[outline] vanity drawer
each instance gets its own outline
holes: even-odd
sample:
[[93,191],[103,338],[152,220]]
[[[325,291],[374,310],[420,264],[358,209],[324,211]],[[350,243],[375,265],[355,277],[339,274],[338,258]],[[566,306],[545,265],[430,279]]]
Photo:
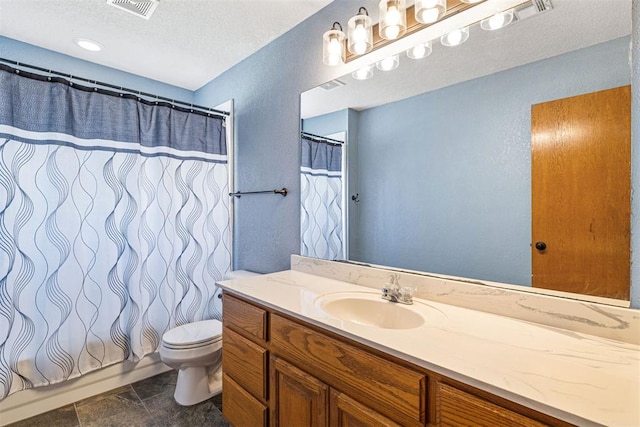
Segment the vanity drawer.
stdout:
[[224,293],[223,296],[223,326],[229,327],[247,338],[261,342],[265,342],[267,338],[267,312],[263,309]]
[[268,354],[267,350],[227,328],[223,328],[223,342],[222,351],[223,371],[231,377],[246,390],[255,397],[266,403],[267,397],[267,366]]
[[541,427],[547,425],[480,398],[450,385],[437,381],[436,390],[436,425],[441,426],[458,426],[462,425],[478,427],[491,427],[495,426],[514,427]]
[[275,314],[271,314],[270,336],[272,353],[280,355],[317,378],[379,412],[385,416],[401,424],[411,426],[424,426],[426,417],[426,376],[367,352],[347,342],[330,337],[320,332]]
[[230,424],[240,427],[243,426],[267,426],[268,416],[268,408],[252,396],[233,380],[233,379],[225,373],[223,375],[223,391],[222,395],[223,407],[223,414]]

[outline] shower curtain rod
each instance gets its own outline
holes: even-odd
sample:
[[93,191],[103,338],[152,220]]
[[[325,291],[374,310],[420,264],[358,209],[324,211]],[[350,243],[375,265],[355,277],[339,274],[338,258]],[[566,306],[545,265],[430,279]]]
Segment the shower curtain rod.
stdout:
[[315,140],[326,141],[331,143],[340,144],[344,144],[344,141],[339,140],[326,137],[302,131],[301,134],[303,137],[307,137],[308,139]]
[[238,191],[238,192],[229,193],[229,196],[233,196],[234,197],[239,198],[243,195],[254,194],[267,194],[265,193],[274,194],[280,194],[284,197],[286,197],[289,191],[285,188],[283,188],[279,190],[275,189],[276,190],[253,191],[247,192],[242,192]]
[[[145,99],[145,101],[153,102],[162,101],[172,105],[179,105],[186,109],[193,111],[195,109],[202,113],[208,113],[226,116],[230,116],[229,112],[214,109],[207,107],[196,105],[173,99],[157,95],[139,91],[95,80],[64,73],[57,71],[15,61],[0,57],[0,62],[4,62],[18,67],[22,67],[61,77],[70,80],[75,80],[89,83],[94,85],[98,85],[112,89],[121,93],[126,93],[140,97],[141,96],[153,99]],[[17,73],[21,70],[15,69]],[[43,77],[51,77],[49,76],[40,76]]]

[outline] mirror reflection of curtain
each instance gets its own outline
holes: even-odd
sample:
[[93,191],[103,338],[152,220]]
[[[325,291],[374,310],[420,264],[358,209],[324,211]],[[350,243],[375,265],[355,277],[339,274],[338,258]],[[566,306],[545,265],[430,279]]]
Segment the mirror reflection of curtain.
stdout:
[[343,224],[343,184],[342,163],[343,149],[342,144],[330,142],[324,139],[308,136],[303,133],[301,138],[302,148],[301,175],[301,255],[306,256],[325,259],[344,259]]
[[224,118],[142,102],[131,96],[115,96],[56,79],[51,82],[23,72],[18,75],[6,67],[0,67],[0,399],[19,390],[60,382],[124,360],[137,360],[157,350],[163,333],[174,326],[195,321],[221,317],[215,283],[231,268],[229,223],[228,172]]

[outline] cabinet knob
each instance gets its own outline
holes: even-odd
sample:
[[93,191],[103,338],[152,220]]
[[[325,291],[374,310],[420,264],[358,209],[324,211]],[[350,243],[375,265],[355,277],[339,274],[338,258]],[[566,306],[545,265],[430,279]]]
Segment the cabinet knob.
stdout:
[[540,251],[544,251],[547,247],[546,243],[542,241],[540,241],[535,243],[535,248]]

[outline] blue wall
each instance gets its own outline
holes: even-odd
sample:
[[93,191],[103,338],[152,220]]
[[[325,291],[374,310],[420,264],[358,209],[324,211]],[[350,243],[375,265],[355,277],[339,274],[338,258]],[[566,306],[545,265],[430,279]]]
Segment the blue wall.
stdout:
[[346,109],[302,120],[302,130],[309,133],[320,136],[326,136],[340,132],[347,132],[349,124],[349,118],[348,111]]
[[136,75],[69,56],[4,37],[0,36],[0,57],[7,59],[82,77],[124,87],[189,103],[193,103],[193,92],[189,90],[180,88]]
[[268,190],[285,187],[290,190],[289,196],[259,195],[235,199],[234,267],[260,272],[269,272],[290,269],[290,254],[298,254],[300,250],[300,179],[299,175],[300,155],[299,133],[300,129],[300,93],[336,77],[334,68],[324,66],[319,59],[322,51],[322,35],[334,20],[351,17],[355,11],[353,1],[337,0],[197,91],[194,97],[195,104],[216,105],[230,98],[234,98],[235,130],[235,186],[238,191]]
[[360,154],[358,159],[360,203],[359,245],[351,245],[351,258],[366,262],[516,284],[531,284],[530,105],[551,100],[630,84],[628,57],[629,39],[625,37],[595,46],[448,87],[404,100],[360,112],[358,124]]

